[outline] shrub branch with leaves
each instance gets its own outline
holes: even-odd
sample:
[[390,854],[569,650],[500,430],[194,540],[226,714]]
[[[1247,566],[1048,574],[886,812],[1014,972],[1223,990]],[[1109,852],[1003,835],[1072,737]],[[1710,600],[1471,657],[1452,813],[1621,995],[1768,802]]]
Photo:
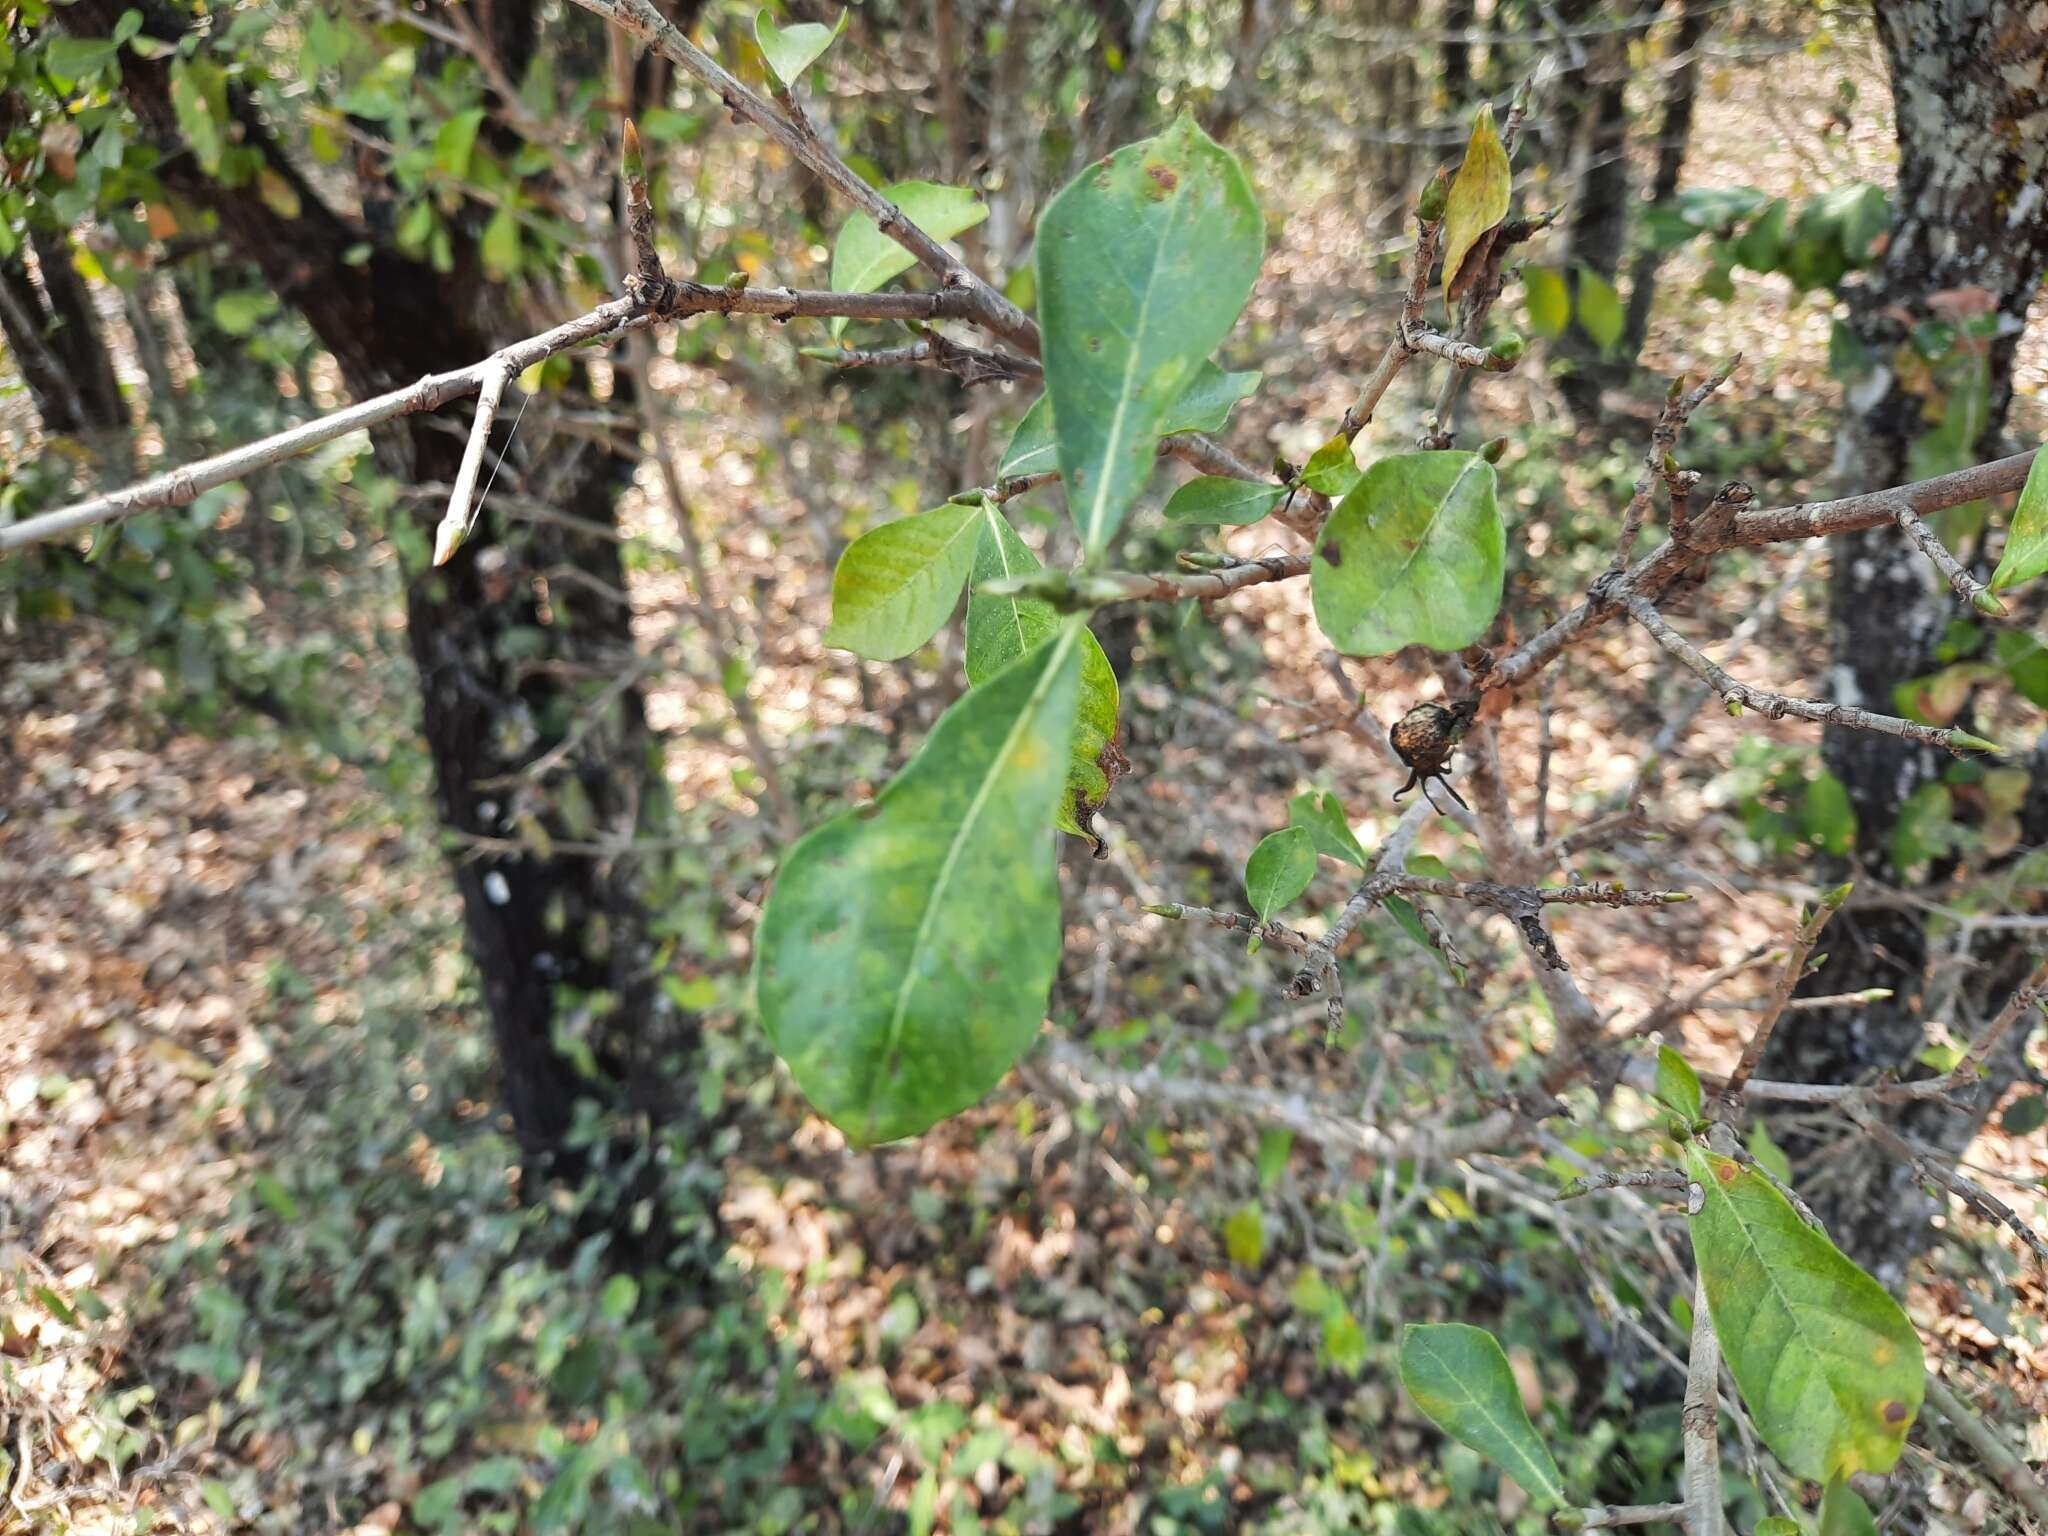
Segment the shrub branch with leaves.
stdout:
[[[879,660],[916,652],[949,622],[965,589],[966,689],[877,798],[819,826],[788,851],[755,935],[755,989],[762,1026],[813,1105],[859,1145],[912,1136],[985,1097],[1040,1036],[1063,949],[1055,827],[1088,837],[1121,771],[1118,680],[1088,617],[1109,604],[1226,598],[1253,585],[1307,579],[1318,625],[1345,655],[1431,652],[1445,696],[1403,719],[1389,746],[1423,791],[1378,850],[1362,848],[1335,796],[1303,796],[1244,869],[1249,914],[1172,901],[1147,910],[1237,931],[1290,956],[1287,995],[1328,994],[1333,1029],[1342,1023],[1341,951],[1367,915],[1381,907],[1461,970],[1434,902],[1466,903],[1508,916],[1560,1029],[1541,1084],[1491,1102],[1449,1102],[1403,1129],[1334,1122],[1297,1103],[1237,1093],[1237,1108],[1384,1159],[1540,1146],[1565,1088],[1619,1076],[1663,1105],[1666,1161],[1650,1171],[1587,1169],[1556,1198],[1626,1190],[1683,1200],[1693,1248],[1682,1485],[1671,1503],[1584,1506],[1532,1425],[1509,1363],[1490,1334],[1460,1323],[1411,1324],[1400,1346],[1401,1379],[1424,1414],[1504,1470],[1566,1530],[1673,1522],[1700,1536],[1724,1530],[1718,1433],[1725,1405],[1753,1462],[1758,1441],[1791,1476],[1820,1484],[1823,1533],[1873,1529],[1859,1484],[1889,1472],[1930,1395],[1975,1444],[1986,1432],[1926,1374],[1919,1338],[1897,1302],[1832,1244],[1796,1195],[1736,1138],[1747,1100],[1832,1104],[1854,1117],[1880,1152],[1916,1156],[1881,1118],[1891,1104],[1969,1091],[1992,1048],[2040,1003],[2047,960],[1952,1068],[1932,1078],[1851,1085],[1775,1083],[1754,1075],[1846,887],[1827,893],[1779,950],[1777,978],[1731,1075],[1708,1086],[1673,1050],[1633,1054],[1662,1016],[1616,1031],[1580,988],[1543,922],[1547,906],[1661,906],[1686,892],[1544,879],[1569,858],[1574,836],[1524,838],[1512,817],[1495,742],[1498,718],[1557,661],[1608,621],[1630,621],[1741,712],[1897,735],[1960,754],[2000,750],[1973,732],[1765,690],[1739,680],[1678,631],[1667,611],[1720,554],[1892,525],[1978,613],[2003,615],[1996,593],[2048,571],[2048,475],[2033,452],[1835,501],[1760,509],[1739,481],[1705,497],[1676,455],[1686,426],[1730,374],[1672,384],[1603,571],[1573,608],[1520,643],[1498,643],[1508,544],[1493,452],[1455,447],[1462,381],[1516,365],[1519,339],[1487,340],[1489,311],[1517,274],[1509,258],[1550,221],[1514,212],[1511,165],[1531,94],[1519,91],[1502,124],[1480,111],[1459,167],[1422,191],[1399,319],[1354,403],[1308,462],[1260,473],[1215,439],[1259,379],[1216,364],[1260,274],[1266,223],[1242,165],[1187,117],[1086,167],[1044,210],[1037,224],[1034,319],[977,274],[944,242],[981,216],[969,194],[916,182],[878,190],[850,169],[798,98],[838,29],[756,22],[774,99],[749,89],[642,0],[577,0],[688,73],[852,205],[827,292],[698,284],[665,275],[632,125],[626,127],[627,218],[637,264],[623,297],[478,361],[131,488],[0,527],[1,550],[169,505],[357,429],[478,395],[469,453],[449,496],[436,558],[446,560],[466,532],[483,443],[509,379],[560,352],[706,312],[776,319],[900,321],[919,333],[908,345],[813,348],[838,367],[938,367],[967,383],[1044,380],[991,484],[871,531],[846,548],[834,576],[830,644]],[[1191,551],[1170,574],[1108,569],[1117,534],[1164,455],[1198,469],[1164,507],[1172,525],[1244,525],[1270,518],[1309,537],[1309,551],[1247,559]],[[2005,557],[1989,584],[1976,581],[1927,524],[1930,513],[2018,490]],[[1357,464],[1353,449],[1396,376],[1417,363],[1445,373],[1417,448]],[[1043,569],[1007,518],[1010,502],[1058,483],[1079,551],[1070,569]],[[1478,833],[1487,879],[1450,879],[1410,863],[1415,836],[1439,812]],[[1326,858],[1358,871],[1356,888],[1316,936],[1279,921]],[[1788,206],[1759,197],[1711,227],[1754,219],[1728,255],[1755,266],[1777,262]],[[2011,1210],[1958,1172],[1929,1173],[2042,1250]],[[1097,1063],[1057,1042],[1049,1057],[1085,1097],[1106,1087]],[[1200,1091],[1157,1074],[1126,1074],[1113,1085],[1170,1103]],[[914,264],[939,281],[933,293],[876,292]],[[1556,274],[1529,271],[1531,312],[1556,310]],[[1769,1478],[1780,1511],[1754,1528],[1772,1536],[1806,1527]],[[1449,806],[1426,799],[1457,754],[1466,764]],[[1662,492],[1670,538],[1635,555]],[[2048,1503],[2023,1472],[2004,1484],[2039,1517]],[[1439,272],[1447,325],[1426,319]],[[985,343],[958,341],[939,325],[974,326]]]

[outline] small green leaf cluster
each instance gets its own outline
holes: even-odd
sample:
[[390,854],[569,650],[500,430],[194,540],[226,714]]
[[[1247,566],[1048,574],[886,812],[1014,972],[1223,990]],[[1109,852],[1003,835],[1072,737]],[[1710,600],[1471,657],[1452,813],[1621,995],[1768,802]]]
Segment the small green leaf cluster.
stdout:
[[[911,1135],[982,1097],[1029,1044],[1042,1022],[1061,943],[1053,826],[1085,833],[1116,772],[1117,685],[1105,655],[1083,622],[1016,588],[1039,564],[992,496],[964,497],[872,530],[848,547],[835,573],[830,643],[882,660],[906,657],[933,639],[970,584],[965,652],[968,690],[937,725],[919,754],[870,806],[845,813],[809,835],[786,857],[757,934],[755,989],[763,1026],[813,1105],[859,1143]],[[1246,301],[1263,249],[1264,227],[1238,163],[1185,118],[1158,138],[1131,146],[1086,172],[1048,206],[1039,226],[1037,286],[1047,387],[1003,457],[1005,477],[1059,468],[1087,564],[1099,559],[1149,475],[1163,435],[1219,425],[1257,377],[1225,374],[1209,360]],[[908,269],[908,256],[856,221],[835,251],[835,281],[871,287]],[[979,205],[947,188],[895,188],[900,199],[921,198],[952,233],[981,217]]]
[[[1887,1473],[1897,1461],[1925,1391],[1925,1364],[1917,1331],[1895,1300],[1798,1214],[1771,1173],[1711,1150],[1703,1087],[1691,1066],[1669,1046],[1657,1050],[1654,1095],[1674,1116],[1681,1165],[1693,1192],[1689,1210],[1693,1255],[1719,1346],[1751,1420],[1770,1451],[1793,1475],[1825,1485],[1820,1531],[1846,1533],[1873,1529],[1869,1513],[1847,1482],[1856,1473]],[[1554,1460],[1530,1421],[1511,1368],[1492,1335],[1462,1324],[1409,1325],[1401,1346],[1402,1380],[1415,1404],[1444,1431],[1499,1465],[1539,1502],[1552,1507],[1569,1502]],[[1783,1159],[1765,1136],[1758,1145],[1771,1162]]]
[[1878,255],[1878,240],[1891,226],[1891,208],[1886,189],[1868,182],[1852,182],[1808,198],[1795,213],[1789,201],[1749,186],[1692,188],[1647,212],[1648,239],[1661,252],[1705,236],[1710,267],[1700,286],[1708,295],[1725,300],[1733,296],[1732,271],[1737,265],[1755,273],[1785,275],[1799,290],[1832,289],[1846,276],[1869,265]]

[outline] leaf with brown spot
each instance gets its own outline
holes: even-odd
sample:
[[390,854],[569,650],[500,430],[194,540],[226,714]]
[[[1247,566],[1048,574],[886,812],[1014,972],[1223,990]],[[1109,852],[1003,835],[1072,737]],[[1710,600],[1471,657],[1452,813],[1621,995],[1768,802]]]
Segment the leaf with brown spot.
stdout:
[[1762,1176],[1692,1145],[1686,1151],[1687,1173],[1704,1192],[1701,1208],[1689,1221],[1712,1319],[1731,1372],[1767,1445],[1797,1475],[1818,1480],[1859,1472],[1886,1473],[1895,1463],[1923,1396],[1925,1369],[1919,1336],[1897,1302],[1821,1234],[1804,1224],[1783,1195]]

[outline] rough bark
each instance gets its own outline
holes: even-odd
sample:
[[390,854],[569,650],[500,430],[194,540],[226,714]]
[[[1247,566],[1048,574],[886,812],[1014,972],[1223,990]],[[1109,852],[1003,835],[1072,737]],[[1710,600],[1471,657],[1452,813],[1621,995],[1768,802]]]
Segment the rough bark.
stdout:
[[[1912,326],[1933,316],[1936,296],[1975,287],[1994,297],[2001,328],[1990,344],[1991,412],[1975,450],[1982,459],[1999,454],[2014,352],[2048,257],[2048,20],[2025,0],[1922,0],[1879,7],[1876,19],[1893,81],[1901,158],[1889,245],[1864,289],[1851,297],[1852,325],[1878,366],[1851,387],[1838,442],[1835,480],[1843,492],[1874,489],[1906,479],[1911,444],[1927,426],[1924,372],[1894,366]],[[1764,1066],[1769,1076],[1846,1083],[1912,1059],[1921,1046],[1928,945],[1922,912],[1903,906],[1848,912],[1831,938],[1829,961],[1807,985],[1814,996],[1885,985],[1898,993],[1891,1002],[1851,1012],[1815,1011],[1789,1015]],[[1957,609],[1953,596],[1908,541],[1887,528],[1830,541],[1832,696],[1843,702],[1889,708],[1895,685],[1931,669],[1934,644]],[[1802,1185],[1845,1249],[1893,1280],[1926,1242],[1932,1202],[1899,1164],[1883,1160],[1863,1142],[1803,1146],[1811,1176]],[[1844,783],[1858,818],[1856,859],[1862,868],[1890,882],[1892,835],[1907,797],[1942,774],[1947,760],[1911,743],[1869,733],[1830,730],[1823,745],[1826,764]],[[1908,1134],[1959,1155],[2013,1071],[2009,1055],[1971,1113],[1923,1103],[1908,1118]],[[1990,1008],[2026,967],[2010,937],[1982,951],[1976,1005]]]
[[[558,582],[542,605],[534,574],[569,563],[614,591],[625,587],[616,541],[553,524],[510,528],[487,515],[450,565],[414,577],[407,596],[410,639],[422,682],[422,725],[436,769],[437,799],[500,1060],[507,1107],[520,1143],[535,1164],[573,1175],[583,1160],[564,1145],[578,1098],[658,1115],[657,1084],[687,1080],[652,1070],[656,1054],[686,1059],[697,1038],[655,984],[641,860],[479,851],[472,838],[517,839],[532,825],[563,841],[661,831],[668,821],[668,792],[636,688],[613,689],[595,728],[585,727],[584,711],[634,654],[627,614],[612,602]],[[206,177],[190,156],[168,153],[161,173],[171,192],[212,213],[230,250],[256,265],[281,299],[301,311],[358,396],[391,389],[433,370],[487,355],[504,320],[471,262],[443,277],[329,207],[283,155],[257,109],[241,95],[232,103],[242,143],[259,146],[298,195],[300,216],[286,220],[249,187],[228,188]],[[576,519],[608,529],[632,462],[593,448],[527,491]],[[375,445],[386,468],[413,482],[453,479],[463,439],[418,418]],[[168,149],[177,143],[165,69],[153,60],[124,61],[125,87],[138,116]],[[84,36],[108,33],[128,0],[78,0],[57,15]],[[184,18],[155,10],[145,24],[158,37],[175,38]],[[543,775],[526,770],[573,736],[577,742]],[[587,1050],[588,1071],[557,1044],[567,1036]],[[370,259],[352,267],[342,253],[368,240]],[[494,34],[525,7],[494,7]],[[508,59],[532,45],[501,36]],[[508,475],[522,469],[515,444]]]

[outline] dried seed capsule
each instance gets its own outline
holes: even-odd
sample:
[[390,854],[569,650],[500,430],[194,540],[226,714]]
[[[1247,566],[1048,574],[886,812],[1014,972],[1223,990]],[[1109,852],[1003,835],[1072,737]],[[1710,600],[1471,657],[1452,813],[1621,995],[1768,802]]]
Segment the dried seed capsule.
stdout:
[[1444,776],[1450,759],[1477,715],[1478,700],[1472,697],[1447,704],[1431,701],[1414,705],[1389,732],[1390,743],[1401,761],[1410,769],[1410,778],[1393,797],[1396,801],[1419,784],[1427,797],[1429,780],[1441,781],[1458,805],[1466,804]]

